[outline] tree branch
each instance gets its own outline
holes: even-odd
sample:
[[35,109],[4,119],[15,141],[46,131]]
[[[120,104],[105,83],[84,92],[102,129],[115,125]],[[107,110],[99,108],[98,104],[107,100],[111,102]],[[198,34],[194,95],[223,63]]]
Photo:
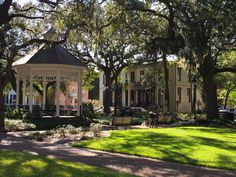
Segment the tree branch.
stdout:
[[236,67],[232,68],[234,67],[230,68],[219,68],[215,70],[215,73],[219,73],[228,72],[236,73]]
[[30,17],[32,16],[27,16],[23,14],[13,14],[9,17],[12,19],[12,18],[19,17],[29,19],[44,19],[44,17],[40,16]]

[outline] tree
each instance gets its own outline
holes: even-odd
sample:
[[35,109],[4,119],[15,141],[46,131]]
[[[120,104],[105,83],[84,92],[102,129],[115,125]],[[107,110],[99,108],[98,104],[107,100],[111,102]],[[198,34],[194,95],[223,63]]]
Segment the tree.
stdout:
[[218,110],[216,89],[216,85],[214,80],[215,74],[219,72],[232,71],[232,68],[221,68],[217,65],[217,61],[220,60],[219,55],[223,52],[227,50],[232,50],[233,47],[235,47],[235,20],[236,15],[235,11],[236,5],[235,1],[225,1],[223,0],[219,1],[214,0],[212,1],[185,1],[181,3],[178,2],[174,3],[175,8],[177,12],[176,18],[179,29],[184,33],[182,33],[185,39],[186,44],[190,49],[192,53],[192,56],[197,65],[197,68],[203,81],[203,87],[206,99],[206,105],[207,117],[209,120],[218,118]]
[[[119,0],[119,2],[128,6],[127,9],[131,9],[149,13],[153,16],[158,16],[167,20],[168,24],[167,33],[166,37],[157,37],[151,43],[154,49],[160,49],[165,54],[167,53],[178,54],[178,49],[186,49],[190,50],[192,59],[193,59],[203,81],[203,87],[205,95],[207,116],[208,120],[218,118],[218,110],[216,88],[214,77],[216,73],[229,71],[234,73],[236,69],[227,67],[221,68],[217,64],[219,54],[228,50],[234,50],[236,39],[235,35],[236,27],[235,21],[236,15],[236,2],[232,0],[227,1],[225,0],[208,0],[204,1],[176,0],[172,1],[166,0],[151,0],[141,1],[131,0],[127,1]],[[153,4],[148,7],[144,5],[149,3]],[[156,10],[152,8],[156,6]]]
[[[176,31],[176,27],[174,19],[175,17],[175,10],[170,1],[163,0],[159,1],[145,0],[147,1],[137,1],[131,0],[127,1],[119,0],[118,3],[122,6],[128,11],[137,11],[141,13],[145,13],[146,19],[144,20],[150,24],[155,24],[156,29],[152,26],[148,25],[147,26],[143,25],[142,28],[144,31],[148,31],[148,38],[146,38],[146,48],[148,55],[154,55],[154,56],[158,55],[158,61],[161,55],[164,70],[165,86],[165,93],[167,101],[167,111],[169,111],[170,103],[169,95],[168,70],[168,66],[167,55],[172,54],[177,54],[180,48],[183,48],[184,44],[184,40]],[[140,22],[143,24],[143,21]]]
[[[232,92],[236,90],[236,74],[234,73],[227,72],[223,73],[220,73],[216,74],[215,80],[216,80],[217,87],[220,91],[220,93],[218,94],[224,95],[224,109],[225,107],[226,109],[229,98],[229,97],[231,93]],[[234,51],[230,51],[232,52],[226,52],[222,53],[219,57],[218,63],[217,65],[221,67],[227,67],[231,66],[232,67],[236,65],[235,59],[236,57],[236,52]]]
[[[119,83],[118,80],[119,75],[124,68],[128,65],[130,61],[138,51],[137,46],[133,44],[138,41],[135,40],[135,34],[127,28],[127,17],[123,10],[113,4],[112,1],[108,1],[103,7],[97,1],[93,1],[93,4],[87,4],[92,10],[90,8],[89,20],[81,22],[82,21],[78,21],[77,25],[80,27],[76,29],[77,40],[73,41],[69,44],[67,44],[68,49],[74,53],[74,54],[83,59],[85,63],[89,64],[96,67],[104,73],[105,79],[105,88],[106,86],[104,101],[104,111],[108,114],[110,110],[112,95],[112,84],[115,84],[115,88],[118,88]],[[72,21],[80,15],[71,13],[70,14]],[[81,28],[80,24],[83,24]],[[77,9],[77,11],[82,9]],[[66,25],[71,25],[70,23]],[[75,12],[74,10],[71,12]]]
[[[50,42],[52,42],[39,38],[41,30],[43,26],[40,22],[44,17],[43,15],[48,15],[52,12],[48,8],[42,7],[42,9],[38,8],[33,4],[28,4],[21,6],[11,0],[4,0],[0,5],[0,131],[4,129],[4,101],[3,92],[5,87],[9,82],[10,80],[14,80],[14,72],[12,69],[12,64],[16,59],[25,54],[27,49],[29,49],[32,45],[36,43],[40,44]],[[42,3],[50,3],[54,1],[46,1]],[[35,23],[29,23],[33,19]]]

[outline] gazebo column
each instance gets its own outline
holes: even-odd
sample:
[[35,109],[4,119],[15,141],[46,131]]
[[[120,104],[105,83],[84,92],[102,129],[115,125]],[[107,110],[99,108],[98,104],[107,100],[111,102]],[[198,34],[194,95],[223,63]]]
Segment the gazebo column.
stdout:
[[22,93],[23,91],[22,96],[22,105],[24,106],[25,105],[26,93],[26,81],[27,80],[23,79],[23,88]]
[[82,116],[82,73],[81,71],[78,79],[77,88],[78,86],[77,91],[77,116]]
[[60,115],[60,73],[58,70],[56,80],[56,116],[59,117]]
[[19,106],[19,92],[20,88],[19,90],[20,80],[18,76],[17,75],[16,82],[16,107],[18,110]]
[[29,110],[32,114],[33,110],[33,75],[31,70],[30,77],[30,88],[29,103]]
[[46,88],[47,82],[44,78],[43,83],[43,109],[45,112],[46,108]]
[[67,81],[65,82],[66,86],[66,90],[65,101],[65,110],[67,110],[68,106],[68,101],[69,87],[69,82]]

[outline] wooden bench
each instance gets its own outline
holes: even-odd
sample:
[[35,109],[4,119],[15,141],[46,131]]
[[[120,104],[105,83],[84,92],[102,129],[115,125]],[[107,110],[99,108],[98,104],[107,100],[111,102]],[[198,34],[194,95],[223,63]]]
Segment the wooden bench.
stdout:
[[128,126],[130,126],[132,119],[132,117],[113,117],[112,120],[112,126],[126,126],[126,130]]

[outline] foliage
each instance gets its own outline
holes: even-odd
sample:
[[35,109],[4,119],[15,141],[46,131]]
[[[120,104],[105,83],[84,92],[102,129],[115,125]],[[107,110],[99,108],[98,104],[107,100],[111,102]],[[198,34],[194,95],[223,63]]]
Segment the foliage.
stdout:
[[56,129],[52,130],[52,133],[55,134],[59,134],[59,136],[64,137],[70,136],[71,135],[80,133],[82,130],[82,128],[80,127],[77,128],[71,125],[61,125],[63,126],[58,126]]
[[64,177],[86,177],[90,176],[90,177],[94,176],[101,177],[123,177],[134,176],[127,174],[109,170],[87,165],[81,163],[77,163],[48,158],[34,155],[27,153],[14,151],[10,151],[0,150],[0,166],[1,164],[0,176],[9,177],[18,177],[16,176],[25,177],[29,177],[27,176],[36,177],[40,176],[47,177],[57,176]]
[[6,112],[5,113],[5,117],[8,119],[16,119],[25,120],[30,118],[30,114],[28,112],[24,112],[23,109],[19,108],[20,109],[16,109],[8,108]]
[[177,113],[176,117],[177,117],[178,120],[185,121],[194,120],[194,114],[184,113]]
[[35,118],[40,118],[42,116],[41,113],[41,106],[38,105],[36,106],[37,105],[33,106],[32,117]]
[[138,117],[140,118],[134,117],[133,116],[131,124],[134,125],[140,125],[148,119],[144,117]]
[[36,140],[37,141],[42,141],[46,138],[51,137],[62,137],[64,138],[72,136],[70,135],[75,135],[80,133],[82,132],[82,128],[80,127],[77,128],[71,125],[62,125],[60,126],[59,126],[51,130],[48,130],[44,132],[36,132],[30,133],[27,137],[27,138]]
[[135,112],[133,113],[133,117],[140,118],[142,118],[147,119],[149,116],[148,112],[144,112],[140,111],[139,112]]
[[32,139],[38,141],[43,141],[47,136],[45,133],[35,132],[31,133],[30,133],[27,138],[31,139],[32,141]]
[[24,130],[32,130],[36,129],[36,128],[35,124],[25,122],[22,120],[10,119],[6,119],[5,122],[5,129],[8,131]]
[[[215,77],[216,83],[218,87],[218,94],[219,98],[223,98],[224,101],[225,102],[220,104],[225,106],[223,107],[227,107],[228,103],[231,107],[235,105],[236,105],[236,102],[232,98],[233,94],[230,94],[236,90],[236,75],[235,73],[225,72],[223,73],[218,73]],[[236,66],[235,60],[236,54],[236,52],[234,51],[229,51],[231,52],[226,52],[222,53],[219,57],[218,64],[219,67],[232,67]]]
[[87,118],[91,120],[91,119],[95,119],[97,116],[94,111],[94,107],[92,102],[85,102],[87,103],[83,103],[83,109],[82,113],[84,118]]
[[90,131],[95,135],[93,136],[99,137],[101,134],[102,128],[102,124],[98,123],[94,123],[90,124]]
[[101,150],[137,155],[170,161],[199,166],[203,166],[236,170],[236,151],[235,147],[236,141],[236,129],[217,128],[197,127],[181,127],[177,128],[153,129],[113,131],[109,137],[101,139],[97,139],[80,142],[72,146],[83,147]]

